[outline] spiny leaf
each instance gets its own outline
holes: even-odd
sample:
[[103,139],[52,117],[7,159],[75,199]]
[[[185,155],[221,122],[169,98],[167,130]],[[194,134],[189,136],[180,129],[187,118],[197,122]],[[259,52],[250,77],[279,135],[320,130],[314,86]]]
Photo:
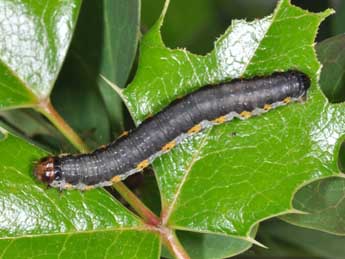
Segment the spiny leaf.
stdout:
[[296,189],[307,182],[322,177],[339,174],[334,155],[338,152],[338,139],[344,132],[344,105],[330,105],[317,86],[318,75],[320,67],[314,51],[314,39],[320,22],[333,11],[327,10],[322,13],[311,13],[291,5],[288,0],[281,0],[272,16],[250,22],[242,21],[233,21],[232,26],[217,40],[214,50],[205,56],[198,56],[184,50],[168,49],[161,40],[160,29],[165,14],[142,40],[138,70],[135,78],[124,92],[126,103],[137,123],[149,115],[157,112],[176,98],[205,85],[240,77],[251,77],[257,75],[268,75],[275,71],[282,71],[296,69],[307,73],[313,82],[306,103],[291,105],[274,110],[263,116],[244,121],[234,121],[203,132],[191,139],[186,140],[171,152],[154,163],[157,179],[161,193],[163,208],[162,215],[164,223],[174,228],[200,232],[219,233],[250,239],[250,230],[256,223],[266,218],[294,211],[290,202]]
[[[345,208],[344,200],[345,188],[345,179],[337,177],[335,178],[329,178],[314,182],[302,188],[296,194],[294,198],[294,206],[298,209],[306,212],[309,214],[295,215],[288,215],[281,217],[283,220],[296,225],[315,229],[340,235],[345,235],[344,218],[343,216]],[[345,77],[343,73],[345,64],[345,35],[339,35],[328,39],[318,44],[316,49],[320,60],[323,65],[322,72],[320,78],[320,86],[328,97],[333,102],[340,102],[344,100],[344,81]],[[344,157],[345,146],[343,142],[339,151],[338,164],[342,172],[344,172]]]

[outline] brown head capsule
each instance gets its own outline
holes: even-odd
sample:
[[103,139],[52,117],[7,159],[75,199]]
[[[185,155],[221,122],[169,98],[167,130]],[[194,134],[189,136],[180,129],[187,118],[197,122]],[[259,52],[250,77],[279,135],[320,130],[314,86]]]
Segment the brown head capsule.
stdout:
[[56,159],[53,157],[45,157],[38,162],[35,167],[34,172],[35,177],[40,181],[49,185],[55,180],[59,180],[61,177],[61,172],[59,168],[55,165]]

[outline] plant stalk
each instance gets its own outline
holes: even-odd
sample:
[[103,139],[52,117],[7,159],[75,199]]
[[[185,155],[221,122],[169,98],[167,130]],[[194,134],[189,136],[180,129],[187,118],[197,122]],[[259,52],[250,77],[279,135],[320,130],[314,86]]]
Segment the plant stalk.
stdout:
[[181,244],[178,239],[175,232],[171,229],[167,227],[160,227],[160,232],[163,240],[162,240],[165,245],[171,254],[172,255],[177,259],[190,259],[190,257]]
[[159,226],[161,223],[159,218],[147,207],[145,205],[123,182],[122,181],[117,183],[113,185],[113,187],[130,205],[144,220],[146,224],[153,226]]
[[37,110],[47,117],[52,124],[63,134],[76,149],[83,153],[89,152],[89,148],[87,146],[74,130],[73,130],[54,108],[49,99],[47,99],[49,100],[41,101],[39,105],[36,109]]

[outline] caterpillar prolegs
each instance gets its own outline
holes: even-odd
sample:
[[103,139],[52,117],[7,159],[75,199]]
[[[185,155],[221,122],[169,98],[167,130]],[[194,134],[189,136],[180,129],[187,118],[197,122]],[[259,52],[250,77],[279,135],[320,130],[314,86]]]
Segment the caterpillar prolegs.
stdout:
[[73,188],[85,190],[97,187],[108,186],[120,181],[137,172],[141,171],[151,163],[156,158],[173,148],[184,139],[208,127],[230,121],[234,118],[245,119],[262,114],[274,108],[296,101],[300,100],[306,96],[306,92],[310,85],[310,79],[304,73],[294,70],[285,72],[277,72],[269,76],[249,79],[238,79],[216,85],[208,85],[175,101],[154,116],[144,121],[127,135],[118,139],[106,146],[99,148],[92,152],[87,154],[56,156],[51,156],[41,159],[35,167],[34,174],[38,180],[51,186],[63,189],[69,189]]

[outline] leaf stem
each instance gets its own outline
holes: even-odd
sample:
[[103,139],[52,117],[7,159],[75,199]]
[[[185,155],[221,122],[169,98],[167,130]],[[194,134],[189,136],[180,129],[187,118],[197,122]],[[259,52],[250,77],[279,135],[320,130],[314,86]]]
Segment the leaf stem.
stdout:
[[60,115],[55,109],[51,103],[51,102],[48,98],[48,100],[41,101],[37,107],[36,106],[36,110],[40,112],[47,117],[52,124],[69,140],[72,145],[82,153],[89,152],[89,148],[87,146],[74,130],[70,127],[67,123]]
[[161,223],[159,218],[134,194],[123,182],[119,182],[115,184],[114,183],[113,187],[130,205],[144,220],[146,224],[153,226],[159,226]]
[[171,254],[172,255],[177,259],[190,259],[190,257],[181,244],[178,239],[175,232],[171,229],[167,227],[161,227],[160,229],[161,237],[162,235],[162,240],[165,245]]

